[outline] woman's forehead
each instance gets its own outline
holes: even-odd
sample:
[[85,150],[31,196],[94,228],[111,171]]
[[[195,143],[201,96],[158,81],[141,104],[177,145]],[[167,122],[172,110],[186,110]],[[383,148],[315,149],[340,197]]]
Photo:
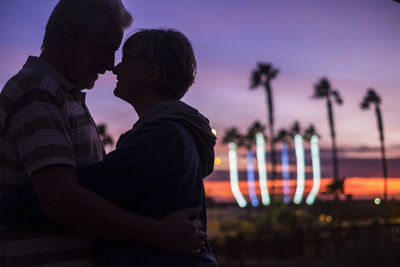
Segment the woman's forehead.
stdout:
[[141,41],[137,39],[133,38],[132,39],[128,39],[125,44],[123,48],[123,52],[124,54],[126,53],[128,54],[134,52],[141,52],[142,50]]

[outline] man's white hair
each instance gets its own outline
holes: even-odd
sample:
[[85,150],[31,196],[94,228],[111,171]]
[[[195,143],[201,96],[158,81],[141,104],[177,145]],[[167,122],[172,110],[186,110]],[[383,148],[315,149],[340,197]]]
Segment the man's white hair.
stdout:
[[43,42],[42,49],[51,43],[59,41],[70,23],[78,24],[86,30],[96,32],[103,31],[102,27],[107,26],[110,22],[114,23],[124,29],[128,28],[131,24],[133,20],[132,16],[126,9],[121,1],[122,0],[60,0],[52,12],[47,23]]

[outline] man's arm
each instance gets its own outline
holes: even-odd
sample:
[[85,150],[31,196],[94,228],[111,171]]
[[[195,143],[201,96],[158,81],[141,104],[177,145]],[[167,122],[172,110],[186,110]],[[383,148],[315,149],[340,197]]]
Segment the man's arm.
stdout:
[[31,176],[33,185],[46,215],[52,220],[75,230],[97,236],[114,239],[131,241],[153,245],[169,251],[188,252],[196,252],[202,245],[206,237],[205,233],[198,230],[199,228],[198,222],[193,222],[186,218],[193,215],[198,215],[201,209],[190,209],[175,213],[162,220],[153,219],[133,214],[117,207],[101,197],[89,190],[79,186],[74,168],[66,165],[55,165],[42,168],[35,172]]
[[[178,231],[176,225],[172,224],[170,219],[158,220],[133,215],[113,205],[92,192],[79,186],[76,178],[75,169],[76,152],[70,135],[69,118],[63,109],[65,105],[64,99],[59,99],[57,95],[47,88],[38,88],[33,86],[26,90],[19,89],[23,94],[17,97],[13,103],[11,110],[7,112],[9,123],[6,127],[16,145],[16,151],[25,171],[31,178],[40,201],[46,214],[54,220],[78,231],[100,236],[153,244],[162,248],[174,247],[174,243],[168,246],[168,242],[160,242],[163,238],[170,240],[170,232],[174,232],[177,237],[173,242],[185,243],[188,237],[179,237],[183,231]],[[29,215],[35,214],[33,210],[39,210],[32,218],[38,222],[43,222],[40,217],[40,206],[31,184],[27,183],[18,187],[0,201],[0,219],[3,223],[9,221],[6,213],[20,207],[17,212],[11,212],[18,222],[24,222],[32,220]],[[189,238],[195,244],[205,239],[205,234],[196,231],[196,222],[191,222],[185,218],[177,222],[185,229],[189,229]],[[171,214],[172,218],[183,215]],[[184,247],[181,251],[189,250]],[[28,209],[32,210],[24,213]]]

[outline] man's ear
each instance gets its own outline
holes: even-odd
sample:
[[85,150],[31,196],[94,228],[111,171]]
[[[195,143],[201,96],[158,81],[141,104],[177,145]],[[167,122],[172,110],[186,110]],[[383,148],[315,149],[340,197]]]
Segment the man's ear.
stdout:
[[66,25],[66,29],[64,32],[63,37],[66,42],[69,42],[73,43],[77,41],[80,35],[80,30],[81,30],[78,24],[73,22],[71,22]]

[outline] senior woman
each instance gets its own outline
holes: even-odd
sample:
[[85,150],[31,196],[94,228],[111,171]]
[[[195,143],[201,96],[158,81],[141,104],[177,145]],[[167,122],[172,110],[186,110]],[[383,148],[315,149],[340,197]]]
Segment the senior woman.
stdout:
[[[78,170],[80,183],[125,209],[132,212],[155,218],[161,218],[174,211],[188,207],[203,206],[199,218],[206,232],[206,209],[203,179],[213,171],[215,137],[212,133],[208,120],[195,109],[180,101],[194,81],[196,69],[196,62],[191,44],[183,34],[171,29],[151,29],[136,32],[124,43],[122,61],[113,69],[118,81],[113,94],[132,105],[139,117],[133,128],[119,138],[116,150],[107,155],[103,162]],[[103,241],[103,261],[112,266],[217,266],[207,241],[198,254],[171,253],[152,247],[136,244],[113,241]]]

